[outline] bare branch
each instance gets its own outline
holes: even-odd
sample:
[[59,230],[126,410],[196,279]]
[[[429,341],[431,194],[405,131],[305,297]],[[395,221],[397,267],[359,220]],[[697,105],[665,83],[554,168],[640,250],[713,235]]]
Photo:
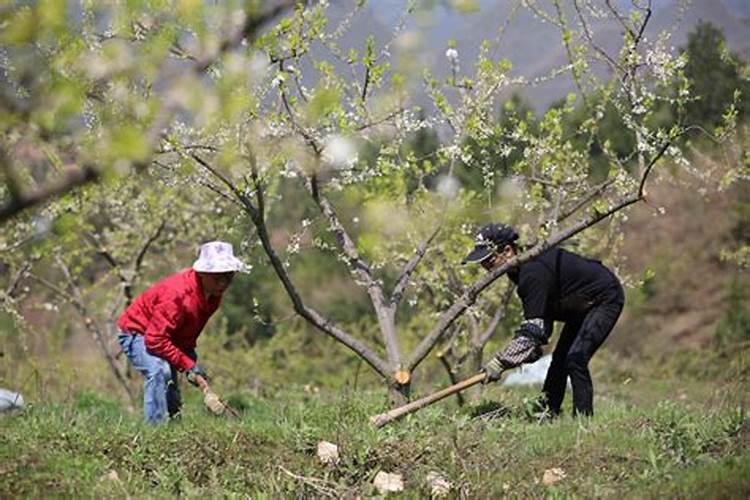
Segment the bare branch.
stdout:
[[575,204],[560,213],[556,220],[557,222],[561,222],[577,212],[592,200],[602,193],[611,185],[615,182],[616,178],[611,178],[596,186],[582,197],[581,199],[577,200]]
[[442,228],[439,225],[425,241],[419,245],[413,257],[406,263],[399,276],[392,292],[390,300],[390,304],[395,307],[399,304],[403,297],[404,292],[410,280],[412,274],[423,258],[426,254],[427,249]]
[[646,10],[646,14],[640,27],[639,28],[638,32],[635,37],[634,42],[636,45],[640,42],[642,38],[649,21],[652,15],[651,1],[649,0],[647,7],[638,9],[642,10]]
[[366,123],[360,125],[356,127],[355,131],[362,131],[389,121],[405,112],[404,107],[400,107],[382,117]]
[[602,48],[594,42],[593,34],[579,6],[579,0],[574,0],[574,6],[579,20],[582,26],[584,34],[590,46],[606,60],[611,67],[615,68],[621,72],[625,72],[621,65]]
[[644,190],[647,179],[650,173],[658,160],[664,155],[671,144],[671,141],[665,141],[665,142],[658,151],[651,159],[649,163],[644,170],[642,177],[639,184],[638,193],[639,198],[644,198],[645,196]]
[[[305,305],[279,257],[272,246],[265,221],[262,216],[263,198],[263,187],[258,183],[256,187],[256,196],[259,208],[250,209],[246,198],[241,198],[255,226],[262,245],[276,273],[293,305],[294,310],[302,317],[317,328],[340,342],[362,357],[375,371],[385,378],[389,378],[390,372],[388,365],[370,348],[338,327],[330,320],[322,315],[312,308]],[[254,176],[255,181],[259,183],[257,172]]]
[[370,82],[370,67],[366,66],[365,76],[364,77],[364,81],[362,89],[362,93],[360,97],[362,103],[364,104],[366,100],[369,82]]
[[18,286],[25,275],[31,266],[31,263],[25,262],[10,281],[4,293],[5,297],[13,297],[16,291]]
[[480,336],[477,337],[474,343],[474,347],[480,349],[484,347],[487,344],[494,333],[500,321],[505,315],[512,299],[515,289],[515,285],[510,285],[506,290],[501,303],[497,308],[490,322]]
[[223,40],[216,53],[206,55],[197,58],[194,67],[194,71],[200,73],[206,70],[215,62],[219,59],[221,55],[237,47],[246,39],[252,39],[261,27],[297,3],[303,4],[302,0],[283,0],[278,4],[265,12],[257,16],[248,16],[242,26],[227,38]]
[[75,302],[73,295],[49,281],[33,273],[29,273],[28,277],[33,280],[47,288],[53,292],[59,297],[69,303],[74,304]]
[[615,17],[619,22],[622,27],[629,33],[634,40],[636,39],[636,35],[628,24],[626,19],[622,15],[612,4],[612,0],[605,0],[605,3],[610,11]]
[[546,22],[559,28],[563,28],[558,19],[556,19],[547,13],[537,6],[535,0],[523,0],[523,5],[539,18]]
[[[286,91],[282,89],[280,93],[283,105],[293,127],[304,139],[314,152],[316,157],[319,156],[322,151],[322,147],[318,143],[316,139],[298,122],[289,102]],[[283,69],[283,61],[279,61],[279,66],[282,71]]]
[[243,209],[251,213],[253,220],[257,217],[261,217],[258,212],[258,208],[254,206],[249,198],[227,177],[221,172],[195,153],[191,153],[190,157],[219,180],[226,186],[227,186],[239,201]]
[[[456,371],[447,358],[444,352],[438,355],[438,358],[448,374],[451,385],[456,385],[459,381]],[[464,406],[465,402],[465,399],[461,391],[456,392],[457,402],[459,406]]]
[[125,376],[118,366],[115,358],[110,352],[101,329],[95,320],[90,316],[80,290],[73,277],[68,267],[57,254],[55,260],[65,277],[71,292],[68,297],[72,299],[71,303],[83,319],[86,328],[91,334],[98,345],[113,374],[127,394],[132,405],[136,400],[135,395],[129,385]]
[[224,175],[196,154],[191,154],[192,158],[204,168],[225,184],[238,199],[256,227],[257,233],[266,254],[272,266],[292,303],[295,312],[315,327],[332,337],[349,348],[360,356],[377,372],[385,378],[389,377],[389,366],[372,349],[347,333],[314,309],[304,304],[283,263],[277,254],[271,243],[264,217],[264,209],[265,205],[262,182],[258,174],[257,167],[253,158],[251,158],[251,177],[255,185],[256,205]]
[[90,244],[95,247],[96,253],[104,258],[111,267],[119,273],[120,265],[114,258],[108,250],[99,243],[97,236],[87,231],[84,235]]
[[132,287],[134,278],[138,275],[141,269],[144,258],[150,246],[158,239],[166,225],[166,221],[164,219],[153,233],[146,240],[141,247],[132,265],[132,272],[130,276],[126,276],[122,271],[117,272],[123,285],[123,294],[125,298],[125,304],[129,306],[133,299]]
[[136,257],[134,265],[134,271],[138,272],[141,268],[144,257],[149,248],[159,237],[166,226],[166,222],[167,221],[163,220],[151,236],[145,241]]
[[370,297],[372,303],[376,313],[383,337],[389,361],[399,367],[401,363],[401,355],[395,330],[395,310],[387,304],[382,286],[372,275],[369,265],[361,258],[354,242],[346,229],[341,222],[332,204],[320,191],[317,186],[315,176],[307,175],[303,172],[298,170],[299,175],[305,180],[305,186],[323,214],[328,220],[331,230],[335,236],[339,247],[344,253],[348,267],[356,274]]
[[341,222],[332,204],[318,189],[314,176],[309,175],[298,169],[298,173],[305,181],[305,186],[320,209],[327,219],[339,245],[347,258],[347,265],[356,273],[373,300],[376,306],[385,304],[382,287],[373,277],[369,265],[362,259],[357,250],[354,242],[346,229]]

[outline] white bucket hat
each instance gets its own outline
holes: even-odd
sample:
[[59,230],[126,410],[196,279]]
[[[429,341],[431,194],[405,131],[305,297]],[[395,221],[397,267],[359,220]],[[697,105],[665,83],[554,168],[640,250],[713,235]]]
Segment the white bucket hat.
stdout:
[[213,241],[201,245],[198,259],[194,263],[192,267],[196,272],[213,273],[238,272],[244,272],[249,269],[244,263],[234,256],[232,244],[219,241]]

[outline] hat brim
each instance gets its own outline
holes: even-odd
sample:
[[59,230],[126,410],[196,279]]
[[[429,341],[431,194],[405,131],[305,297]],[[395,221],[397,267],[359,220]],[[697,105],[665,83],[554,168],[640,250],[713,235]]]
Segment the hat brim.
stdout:
[[195,271],[205,273],[215,273],[238,272],[247,272],[247,266],[240,260],[234,257],[227,257],[229,258],[213,259],[210,261],[207,259],[199,259],[195,261],[192,267]]
[[485,260],[493,254],[493,250],[486,246],[477,246],[462,260],[462,264],[473,263],[471,264],[479,263]]

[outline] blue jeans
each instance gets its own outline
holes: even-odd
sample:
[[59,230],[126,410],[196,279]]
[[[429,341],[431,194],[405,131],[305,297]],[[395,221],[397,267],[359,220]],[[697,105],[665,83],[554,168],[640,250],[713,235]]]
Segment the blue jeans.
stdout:
[[[118,339],[123,351],[131,362],[132,366],[144,376],[144,413],[146,422],[150,424],[159,424],[178,415],[181,407],[181,398],[177,379],[178,371],[165,360],[147,352],[144,336],[140,334],[119,333]],[[196,360],[197,356],[194,350],[185,353],[192,359]]]

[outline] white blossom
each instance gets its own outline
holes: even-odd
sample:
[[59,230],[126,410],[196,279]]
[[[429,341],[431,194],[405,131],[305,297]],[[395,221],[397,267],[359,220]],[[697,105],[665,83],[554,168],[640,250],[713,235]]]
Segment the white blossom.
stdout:
[[270,85],[274,88],[280,87],[285,81],[286,80],[286,76],[282,73],[278,73],[272,81]]
[[339,169],[350,168],[358,159],[358,154],[357,149],[354,143],[351,139],[338,135],[334,135],[327,138],[322,154],[324,162],[335,168]]
[[450,175],[442,175],[438,178],[437,187],[437,192],[446,198],[450,199],[455,198],[459,191],[460,187],[460,183],[458,179],[454,176]]

